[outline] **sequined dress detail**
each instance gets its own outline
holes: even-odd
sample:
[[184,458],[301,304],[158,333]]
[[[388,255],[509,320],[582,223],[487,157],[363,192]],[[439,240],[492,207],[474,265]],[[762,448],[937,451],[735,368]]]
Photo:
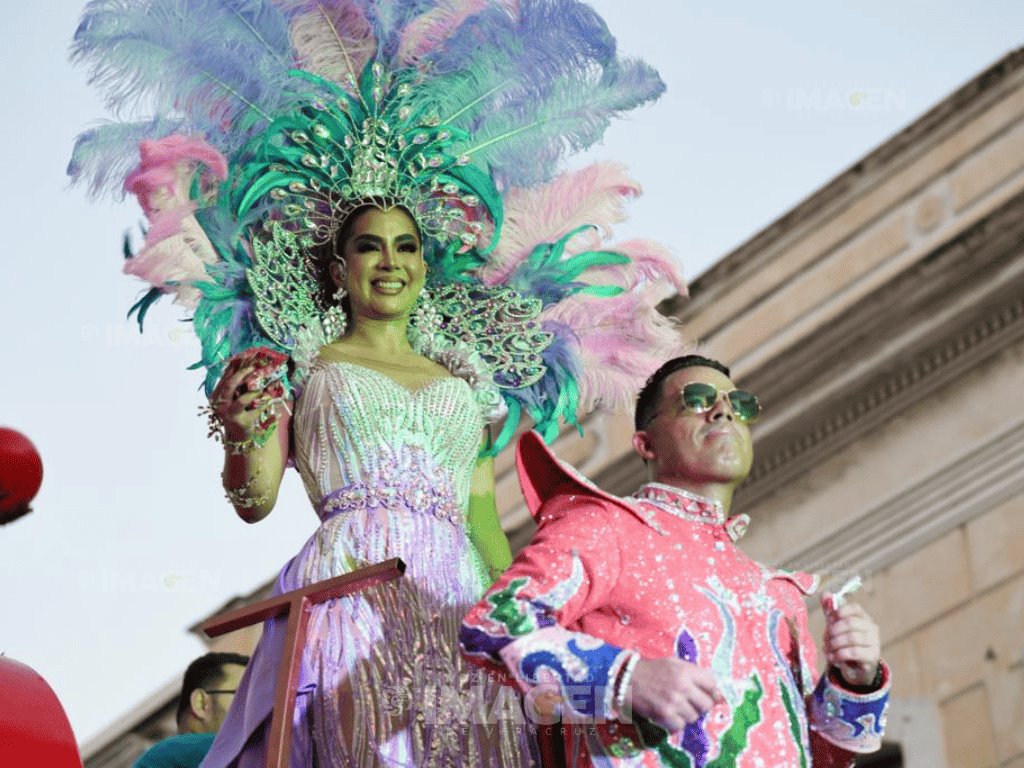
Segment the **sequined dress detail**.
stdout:
[[486,570],[468,538],[466,522],[471,480],[485,419],[468,383],[459,377],[441,376],[412,391],[384,374],[355,364],[320,360],[313,365],[293,417],[294,459],[308,495],[322,521],[320,527],[282,573],[277,590],[291,590],[397,556],[406,562],[403,578],[313,608],[304,659],[309,692],[304,714],[295,715],[291,764],[364,768],[380,766],[439,767],[532,765],[525,730],[517,723],[493,725],[505,691],[460,659],[457,641],[459,621],[484,592]]

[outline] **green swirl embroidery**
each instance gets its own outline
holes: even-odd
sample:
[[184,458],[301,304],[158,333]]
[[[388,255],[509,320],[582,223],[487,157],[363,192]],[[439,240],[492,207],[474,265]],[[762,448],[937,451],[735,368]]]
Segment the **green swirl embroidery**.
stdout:
[[520,612],[517,594],[531,579],[525,577],[511,580],[505,589],[496,592],[487,598],[489,602],[496,607],[487,616],[506,628],[511,636],[521,636],[535,631],[536,627],[532,617],[529,613],[524,614]]

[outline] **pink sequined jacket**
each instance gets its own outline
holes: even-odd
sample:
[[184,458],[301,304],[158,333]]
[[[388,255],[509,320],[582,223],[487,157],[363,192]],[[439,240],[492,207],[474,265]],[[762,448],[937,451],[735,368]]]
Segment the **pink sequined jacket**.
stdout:
[[[677,768],[848,766],[854,752],[873,752],[880,744],[888,695],[888,669],[879,690],[865,694],[850,692],[830,675],[815,680],[815,645],[809,634],[804,597],[817,589],[817,577],[767,568],[746,556],[734,543],[746,528],[746,516],[727,518],[717,504],[667,486],[649,483],[628,500],[605,494],[555,459],[534,432],[522,438],[516,455],[524,494],[540,525],[533,540],[465,618],[460,636],[464,656],[507,681],[509,673],[525,696],[526,715],[545,725],[544,692],[557,692],[562,702],[560,732],[568,766],[670,766]],[[669,734],[638,717],[628,718],[624,695],[634,659],[674,656],[712,669],[725,700],[682,731]]]

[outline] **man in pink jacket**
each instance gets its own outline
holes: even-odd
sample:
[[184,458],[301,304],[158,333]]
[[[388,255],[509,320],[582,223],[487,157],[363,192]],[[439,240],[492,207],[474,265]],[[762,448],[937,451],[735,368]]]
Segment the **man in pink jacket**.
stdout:
[[652,376],[638,400],[633,444],[653,479],[628,499],[604,493],[555,459],[534,432],[522,437],[516,457],[524,495],[540,526],[534,539],[466,617],[460,636],[464,656],[524,691],[526,715],[541,724],[541,732],[562,736],[545,759],[555,766],[671,766],[675,768],[791,768],[851,765],[853,753],[875,751],[881,743],[889,683],[888,669],[880,659],[879,629],[861,607],[824,594],[826,673],[818,677],[804,598],[817,589],[817,577],[769,568],[748,558],[736,545],[748,522],[746,515],[729,516],[733,492],[749,472],[753,456],[749,426],[759,411],[757,399],[733,387],[728,369],[716,361],[693,355],[671,360]]

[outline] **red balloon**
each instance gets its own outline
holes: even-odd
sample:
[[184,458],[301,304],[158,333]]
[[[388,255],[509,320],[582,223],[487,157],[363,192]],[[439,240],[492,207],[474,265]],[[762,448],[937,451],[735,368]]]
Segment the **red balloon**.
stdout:
[[5,766],[37,766],[45,768],[81,768],[82,764],[74,735],[64,709],[48,683],[31,667],[5,657],[0,657],[0,689],[5,693],[0,699],[0,751]]
[[37,493],[42,483],[43,468],[40,455],[30,440],[18,431],[5,427],[0,427],[0,525],[7,523],[31,511],[30,503]]

